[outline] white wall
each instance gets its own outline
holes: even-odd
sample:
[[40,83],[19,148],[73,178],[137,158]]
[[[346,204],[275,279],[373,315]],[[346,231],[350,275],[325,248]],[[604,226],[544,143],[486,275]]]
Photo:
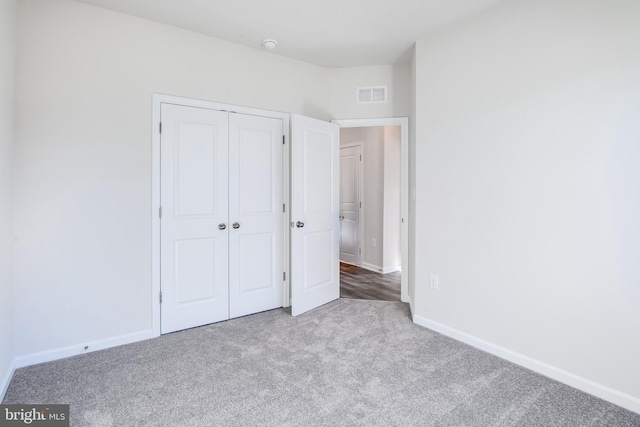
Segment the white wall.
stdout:
[[[410,112],[410,71],[409,64],[401,63],[401,64],[329,69],[330,99],[331,116],[335,119],[351,119],[408,116]],[[356,97],[357,89],[361,86],[388,86],[388,102],[376,104],[358,104]]]
[[16,55],[15,37],[17,16],[16,17],[17,4],[16,0],[0,0],[0,402],[10,379],[14,356],[13,295],[13,165],[14,125],[14,94]]
[[[384,127],[373,127],[361,128],[365,134],[363,148],[363,175],[364,181],[363,185],[364,195],[363,207],[364,229],[363,262],[380,270],[383,264],[383,252],[384,242],[383,238],[384,196]],[[372,239],[377,240],[374,247]]]
[[151,259],[151,132],[152,92],[303,114],[329,120],[328,70],[171,27],[65,0],[23,0],[19,2],[18,43],[17,141],[15,153],[16,235],[16,291],[17,351],[20,356],[71,345],[79,349],[83,343],[147,331],[152,328]]
[[384,160],[383,195],[383,252],[382,267],[384,272],[398,271],[401,267],[401,149],[401,126],[384,126],[384,141],[383,156]]
[[[432,321],[569,373],[581,385],[595,385],[601,394],[620,397],[619,401],[640,411],[640,309],[640,47],[640,3],[636,0],[519,0],[511,1],[416,43],[417,106],[416,178],[417,192],[415,315],[423,321]],[[428,273],[440,274],[440,291],[429,290]]]

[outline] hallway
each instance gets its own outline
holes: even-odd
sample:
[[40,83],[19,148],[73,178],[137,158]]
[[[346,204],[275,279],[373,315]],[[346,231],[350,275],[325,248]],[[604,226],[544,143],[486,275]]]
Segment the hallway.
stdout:
[[397,272],[385,274],[385,275],[352,265],[340,262],[340,297],[343,298],[373,300],[392,301],[400,301],[401,273]]

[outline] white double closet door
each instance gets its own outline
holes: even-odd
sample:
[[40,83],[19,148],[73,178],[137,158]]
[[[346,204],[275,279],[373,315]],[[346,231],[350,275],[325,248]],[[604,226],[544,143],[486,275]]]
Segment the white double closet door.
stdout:
[[161,307],[161,332],[166,333],[237,317],[283,306],[284,237],[283,124],[282,119],[253,116],[208,109],[168,104],[161,104],[161,209],[160,242],[162,302]]

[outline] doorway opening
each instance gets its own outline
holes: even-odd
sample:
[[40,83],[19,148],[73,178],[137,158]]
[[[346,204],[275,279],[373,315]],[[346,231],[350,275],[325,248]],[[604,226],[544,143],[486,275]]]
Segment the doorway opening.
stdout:
[[340,128],[340,247],[341,297],[350,298],[388,300],[408,302],[408,243],[407,239],[408,185],[408,118],[403,118],[348,120],[333,120]]
[[340,264],[340,298],[373,300],[386,301],[401,301],[401,271],[384,274],[365,269],[361,267],[342,262]]

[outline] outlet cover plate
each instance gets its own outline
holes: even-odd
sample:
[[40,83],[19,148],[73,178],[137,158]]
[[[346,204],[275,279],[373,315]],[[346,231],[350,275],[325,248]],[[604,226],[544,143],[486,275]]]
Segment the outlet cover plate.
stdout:
[[430,288],[435,290],[439,290],[439,276],[435,274],[430,274]]

